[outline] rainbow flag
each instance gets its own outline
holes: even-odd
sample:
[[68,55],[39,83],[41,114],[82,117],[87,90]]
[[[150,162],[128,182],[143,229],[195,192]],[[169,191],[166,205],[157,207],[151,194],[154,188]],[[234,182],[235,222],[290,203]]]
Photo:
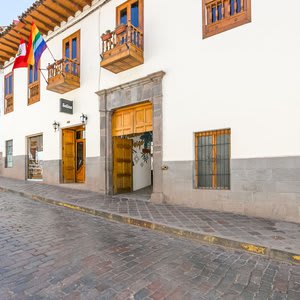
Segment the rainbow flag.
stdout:
[[34,22],[32,24],[32,28],[29,39],[28,48],[28,58],[27,63],[30,65],[35,66],[35,68],[37,68],[40,58],[43,52],[47,47],[47,46],[40,32]]

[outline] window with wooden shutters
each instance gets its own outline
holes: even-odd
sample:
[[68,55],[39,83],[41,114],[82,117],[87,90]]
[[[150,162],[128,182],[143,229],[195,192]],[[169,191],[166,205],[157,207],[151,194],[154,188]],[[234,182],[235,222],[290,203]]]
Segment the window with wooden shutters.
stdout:
[[209,189],[230,189],[230,158],[231,136],[231,129],[222,129],[224,130],[219,130],[196,133],[195,136],[195,147],[196,169],[196,184],[198,188]]
[[4,113],[6,114],[11,112],[14,110],[13,95],[13,73],[11,72],[5,76],[4,85]]
[[65,62],[65,72],[70,73],[77,76],[80,76],[80,30],[73,34],[63,40],[63,55]]
[[242,25],[251,22],[251,0],[202,0],[203,30],[203,39],[211,36]]
[[134,27],[138,28],[143,29],[143,0],[128,0],[116,8],[116,25],[118,26],[122,24],[127,25],[129,21]]
[[36,68],[33,66],[29,65],[28,70],[28,105],[34,104],[40,100],[40,73],[39,71],[40,65]]

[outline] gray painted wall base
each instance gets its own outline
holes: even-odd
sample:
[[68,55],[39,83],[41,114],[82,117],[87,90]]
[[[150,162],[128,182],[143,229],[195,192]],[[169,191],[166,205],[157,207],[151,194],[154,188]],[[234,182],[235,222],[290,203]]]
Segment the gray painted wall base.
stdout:
[[231,163],[231,190],[203,190],[194,188],[194,163],[191,161],[163,162],[169,169],[163,172],[163,181],[165,201],[170,203],[188,206],[236,213],[254,216],[295,222],[300,223],[300,157],[281,157],[277,158],[232,159]]

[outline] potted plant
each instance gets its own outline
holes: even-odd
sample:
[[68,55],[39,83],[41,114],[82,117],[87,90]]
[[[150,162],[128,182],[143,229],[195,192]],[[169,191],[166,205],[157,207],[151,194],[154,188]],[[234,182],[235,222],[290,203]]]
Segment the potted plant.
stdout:
[[143,148],[142,151],[142,153],[146,154],[150,154],[151,150],[146,148]]
[[109,40],[112,36],[112,34],[110,30],[106,30],[106,32],[101,35],[102,42],[103,41]]
[[116,35],[122,34],[122,33],[126,31],[126,25],[125,24],[121,24],[117,26],[115,30]]

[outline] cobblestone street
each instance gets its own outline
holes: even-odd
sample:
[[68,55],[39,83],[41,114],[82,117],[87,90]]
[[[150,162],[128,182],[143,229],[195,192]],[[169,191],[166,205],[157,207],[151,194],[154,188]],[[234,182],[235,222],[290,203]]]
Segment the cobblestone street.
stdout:
[[73,212],[65,209],[35,202],[14,194],[1,192],[0,197],[0,299],[121,299],[270,299],[300,299],[300,266],[294,266],[239,251],[232,251],[170,236],[145,229],[107,221],[85,214]]

